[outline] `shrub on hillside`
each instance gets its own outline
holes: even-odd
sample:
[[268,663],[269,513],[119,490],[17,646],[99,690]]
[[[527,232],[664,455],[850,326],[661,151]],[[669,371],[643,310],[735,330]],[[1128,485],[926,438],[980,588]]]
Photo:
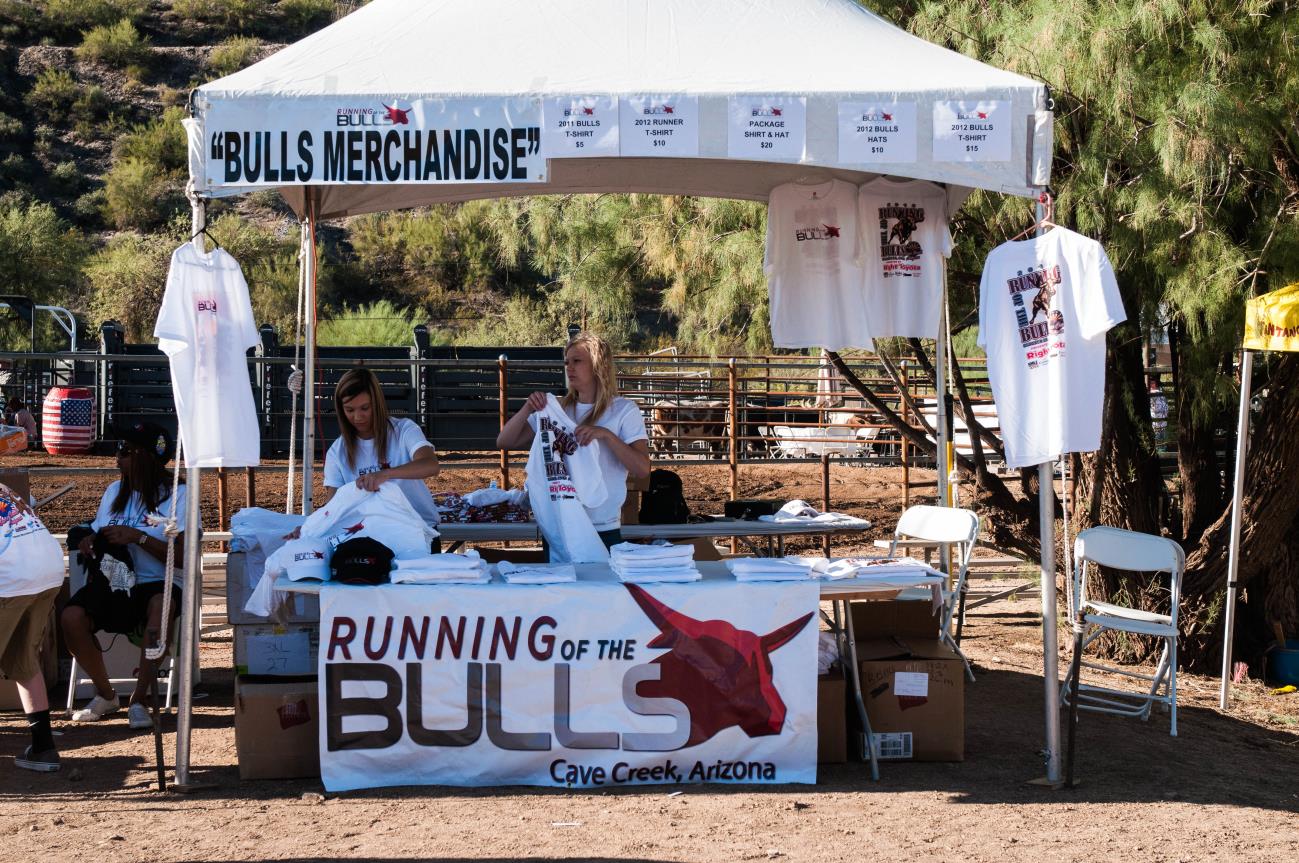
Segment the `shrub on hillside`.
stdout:
[[0,41],[19,43],[37,41],[42,23],[40,13],[25,0],[0,0]]
[[58,32],[71,33],[113,24],[122,20],[135,22],[142,18],[149,7],[149,0],[45,0],[41,5],[41,13],[50,29]]
[[133,127],[114,141],[113,153],[116,160],[131,158],[154,164],[167,171],[175,171],[187,168],[187,140],[184,128],[181,122],[187,115],[186,108],[179,106],[173,106],[164,110],[161,115],[147,123]]
[[143,66],[150,58],[152,53],[148,40],[142,36],[129,20],[121,20],[114,24],[97,26],[86,33],[83,42],[76,50],[77,57],[83,61],[98,62],[120,69],[135,66]]
[[246,31],[256,23],[267,17],[269,6],[268,0],[173,0],[172,7],[176,15],[186,22],[215,24],[236,32]]
[[80,268],[88,247],[83,235],[61,219],[49,204],[30,201],[16,195],[8,195],[0,199],[0,283],[6,287],[6,292],[26,295],[41,303],[55,299],[66,300],[76,289],[80,280]]
[[68,70],[48,68],[42,71],[26,96],[26,102],[33,112],[38,123],[63,128],[73,126],[82,137],[93,137],[98,130],[95,125],[108,115],[109,101],[103,90],[97,84],[85,87],[79,84]]
[[262,44],[256,37],[235,36],[226,40],[212,49],[206,61],[206,66],[213,74],[223,77],[233,73],[251,64],[256,58]]
[[24,129],[24,125],[21,121],[0,111],[0,140],[10,141],[18,139],[22,137]]
[[182,190],[183,183],[176,172],[165,171],[155,163],[136,158],[127,158],[116,162],[105,178],[105,217],[119,229],[149,230],[172,218],[184,205]]
[[53,119],[67,112],[67,108],[81,95],[81,88],[70,72],[64,69],[48,68],[40,72],[26,98],[27,103],[37,114],[44,114]]
[[124,325],[127,342],[141,342],[150,338],[165,286],[171,254],[181,239],[173,232],[145,235],[132,232],[123,232],[114,237],[105,249],[95,254],[86,265],[85,273],[90,285],[90,308],[93,321],[116,320]]
[[276,8],[286,26],[299,35],[304,35],[331,22],[335,15],[336,3],[332,0],[281,0]]
[[401,346],[413,344],[413,327],[422,321],[413,311],[400,309],[387,300],[381,300],[372,304],[342,311],[331,318],[320,322],[317,332],[317,337],[319,345],[338,346],[356,345],[375,346]]

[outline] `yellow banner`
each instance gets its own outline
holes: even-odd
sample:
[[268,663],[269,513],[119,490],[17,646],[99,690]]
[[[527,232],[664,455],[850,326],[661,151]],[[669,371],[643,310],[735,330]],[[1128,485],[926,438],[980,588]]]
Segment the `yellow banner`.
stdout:
[[1299,351],[1299,282],[1247,301],[1246,318],[1243,346],[1247,350],[1270,351]]

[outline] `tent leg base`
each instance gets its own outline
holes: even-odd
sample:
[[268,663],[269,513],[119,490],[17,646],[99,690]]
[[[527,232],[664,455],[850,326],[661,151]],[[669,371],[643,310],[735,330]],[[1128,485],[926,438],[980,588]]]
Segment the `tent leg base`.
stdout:
[[1043,788],[1050,790],[1064,790],[1067,786],[1063,779],[1053,780],[1044,776],[1034,779],[1028,780],[1025,784]]
[[174,783],[168,786],[168,791],[180,794],[192,794],[214,789],[217,787],[217,783],[210,783],[190,781],[184,784]]

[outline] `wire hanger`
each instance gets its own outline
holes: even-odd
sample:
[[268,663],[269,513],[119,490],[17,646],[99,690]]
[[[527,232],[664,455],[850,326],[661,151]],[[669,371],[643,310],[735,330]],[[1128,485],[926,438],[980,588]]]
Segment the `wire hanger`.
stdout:
[[1042,218],[1034,221],[1028,228],[1012,237],[1008,242],[1024,238],[1040,228],[1051,228],[1058,227],[1052,219],[1054,212],[1054,199],[1049,191],[1043,191],[1038,199],[1043,206],[1043,214]]
[[191,236],[189,241],[192,242],[200,236],[205,236],[212,241],[216,249],[221,249],[222,247],[220,243],[215,236],[210,233],[206,225],[201,228]]

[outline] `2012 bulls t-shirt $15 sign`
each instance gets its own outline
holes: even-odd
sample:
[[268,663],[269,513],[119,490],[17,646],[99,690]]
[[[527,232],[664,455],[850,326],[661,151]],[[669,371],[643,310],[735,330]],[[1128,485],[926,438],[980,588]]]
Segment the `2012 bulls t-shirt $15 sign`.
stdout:
[[872,346],[862,289],[861,251],[856,206],[856,187],[839,179],[816,185],[787,184],[774,188],[770,194],[764,267],[769,283],[771,328],[774,346],[787,348],[820,347],[832,350]]
[[980,289],[979,344],[986,349],[991,383],[1003,437],[1007,467],[1018,468],[1053,460],[1062,453],[1094,451],[1099,447],[1105,376],[1106,332],[1126,318],[1112,266],[1100,244],[1068,229],[1057,227],[1040,237],[1001,244],[990,253],[984,267]]

